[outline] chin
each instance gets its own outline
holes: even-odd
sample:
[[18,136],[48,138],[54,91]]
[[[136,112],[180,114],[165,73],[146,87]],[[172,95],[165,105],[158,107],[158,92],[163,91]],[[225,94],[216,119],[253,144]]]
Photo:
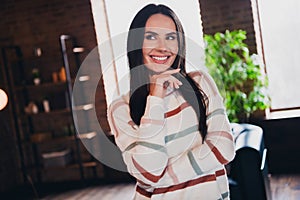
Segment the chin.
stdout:
[[146,65],[146,66],[148,69],[149,70],[155,74],[159,74],[164,72],[172,68],[169,66],[164,65],[150,64],[151,65],[147,64]]

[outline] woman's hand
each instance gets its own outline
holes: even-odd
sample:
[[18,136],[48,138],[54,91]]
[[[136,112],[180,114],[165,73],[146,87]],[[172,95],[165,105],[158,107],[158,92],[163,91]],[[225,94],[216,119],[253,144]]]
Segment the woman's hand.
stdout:
[[165,97],[166,93],[166,90],[168,86],[173,87],[171,88],[178,89],[182,84],[183,83],[173,76],[173,74],[179,73],[180,69],[171,69],[173,70],[168,70],[160,74],[157,74],[150,76],[150,95],[155,96],[162,98]]

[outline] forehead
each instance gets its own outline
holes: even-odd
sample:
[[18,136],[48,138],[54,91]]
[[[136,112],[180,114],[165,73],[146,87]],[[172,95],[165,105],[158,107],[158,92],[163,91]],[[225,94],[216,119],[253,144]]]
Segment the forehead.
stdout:
[[147,21],[145,27],[146,31],[149,30],[173,31],[176,31],[176,26],[173,20],[169,17],[165,15],[161,14],[153,14]]

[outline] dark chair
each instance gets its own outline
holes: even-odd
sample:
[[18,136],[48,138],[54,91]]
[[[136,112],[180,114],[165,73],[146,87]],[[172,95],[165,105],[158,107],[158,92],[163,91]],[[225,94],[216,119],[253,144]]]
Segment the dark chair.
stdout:
[[266,154],[267,150],[264,145],[263,130],[259,127],[254,125],[248,124],[242,124],[232,123],[231,125],[233,133],[236,146],[236,155],[233,161],[227,166],[228,170],[228,174],[230,189],[231,200],[262,200],[271,199],[268,176],[268,171],[266,163]]

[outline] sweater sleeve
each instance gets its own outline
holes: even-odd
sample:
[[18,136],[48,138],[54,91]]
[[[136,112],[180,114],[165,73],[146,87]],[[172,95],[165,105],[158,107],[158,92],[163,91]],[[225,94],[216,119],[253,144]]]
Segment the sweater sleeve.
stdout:
[[193,167],[197,168],[201,172],[205,172],[213,170],[229,162],[234,158],[235,154],[235,148],[232,134],[229,121],[223,104],[223,99],[220,95],[216,85],[210,75],[204,72],[194,72],[191,76],[199,85],[199,86],[208,97],[207,116],[207,134],[202,145],[197,147],[193,149],[189,152],[189,158],[192,163]]
[[108,111],[108,122],[115,137],[116,143],[122,152],[123,159],[130,174],[134,176],[139,182],[146,184],[152,185],[159,181],[164,174],[168,161],[168,157],[166,152],[164,139],[166,130],[165,125],[165,120],[164,116],[165,110],[163,99],[153,96],[148,96],[144,115],[141,119],[140,126],[135,125],[130,116],[129,105],[124,99],[119,99],[111,104]]

